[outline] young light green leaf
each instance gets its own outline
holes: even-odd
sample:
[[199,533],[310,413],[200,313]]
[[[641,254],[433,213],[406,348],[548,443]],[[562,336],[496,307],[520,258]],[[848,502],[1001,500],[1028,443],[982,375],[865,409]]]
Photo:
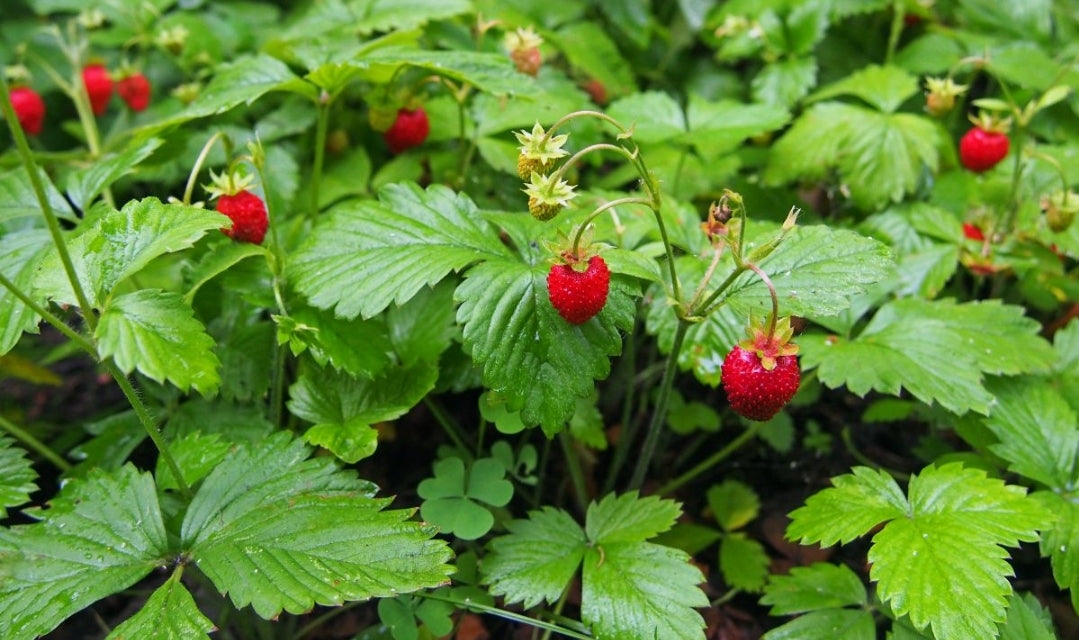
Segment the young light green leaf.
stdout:
[[658,91],[633,94],[615,101],[607,109],[607,114],[632,130],[633,140],[639,143],[662,143],[680,138],[686,130],[686,120],[681,107],[669,94]]
[[804,544],[819,543],[826,548],[839,542],[848,543],[865,534],[880,523],[903,516],[909,509],[905,496],[892,477],[885,472],[859,466],[853,468],[851,473],[832,478],[833,487],[822,490],[807,499],[806,504],[790,513],[791,522],[785,535],[792,540],[799,540]]
[[866,589],[861,579],[848,566],[819,562],[807,567],[793,567],[788,575],[772,575],[759,602],[763,605],[771,605],[770,615],[777,616],[838,608],[850,606],[861,607],[867,603]]
[[1053,628],[1052,617],[1032,593],[1025,593],[1013,593],[1010,599],[1006,621],[1001,627],[998,640],[1058,640]]
[[348,203],[334,210],[309,236],[289,264],[290,276],[296,287],[316,307],[335,310],[337,317],[373,316],[393,303],[404,304],[426,285],[434,285],[452,271],[458,271],[480,260],[507,257],[509,251],[499,242],[497,234],[479,215],[471,200],[442,186],[433,186],[424,191],[414,184],[391,184],[380,191],[380,200]]
[[488,260],[469,270],[465,280],[457,289],[456,298],[461,302],[457,314],[457,321],[464,326],[464,348],[482,368],[484,382],[489,388],[506,396],[508,410],[519,411],[527,424],[540,424],[548,435],[560,432],[575,411],[577,398],[592,392],[594,380],[606,377],[611,369],[608,358],[621,352],[621,335],[632,326],[635,309],[630,287],[616,278],[612,279],[607,303],[599,314],[584,324],[572,326],[559,316],[550,303],[546,285],[547,268],[543,265],[530,265],[518,260]]
[[505,597],[508,603],[520,602],[528,609],[543,601],[555,603],[568,586],[579,566],[585,550],[586,538],[580,526],[564,511],[545,506],[542,510],[530,512],[528,518],[507,523],[508,534],[493,539],[490,544],[491,553],[485,558],[482,567],[484,581],[489,584],[493,595]]
[[760,507],[760,501],[755,491],[747,485],[736,480],[728,479],[720,484],[710,487],[706,494],[706,498],[716,520],[725,531],[733,531],[741,528],[757,517]]
[[875,640],[877,636],[875,623],[871,612],[867,610],[837,609],[824,609],[800,616],[789,622],[766,633],[761,640]]
[[290,389],[289,411],[295,416],[314,423],[303,436],[307,442],[325,447],[346,462],[353,463],[374,453],[377,443],[377,433],[371,425],[399,417],[416,405],[434,386],[438,373],[437,366],[422,362],[410,367],[388,367],[372,379],[359,379],[331,369],[307,367]]
[[34,482],[37,476],[25,452],[17,447],[13,447],[14,441],[6,437],[0,437],[0,520],[7,517],[7,508],[20,506],[29,501],[30,495],[38,489]]
[[1026,377],[1000,380],[989,387],[998,400],[985,424],[1001,441],[990,449],[1009,463],[1009,470],[1061,492],[1071,491],[1076,477],[1076,457],[1079,452],[1079,426],[1075,413],[1056,389],[1035,378]]
[[[6,227],[10,224],[12,229],[22,227],[11,223],[24,218],[33,219],[31,226],[36,226],[38,220],[43,221],[42,212],[28,173],[21,167],[0,174],[0,226]],[[57,189],[43,168],[39,168],[38,172],[45,189],[46,198],[55,214],[62,219],[74,220],[75,216],[69,203]]]
[[87,478],[70,481],[52,501],[50,508],[38,512],[43,522],[0,530],[0,633],[3,638],[33,638],[47,633],[68,617],[100,599],[130,587],[171,557],[152,476],[127,465],[114,472],[92,471]]
[[143,289],[113,298],[102,314],[95,333],[101,357],[112,357],[124,373],[130,373],[136,369],[153,380],[163,383],[167,380],[182,390],[193,388],[205,395],[212,395],[220,381],[218,371],[219,362],[213,351],[214,341],[207,333],[203,325],[194,316],[192,308],[184,302],[179,294],[159,290]]
[[583,561],[581,617],[600,640],[639,640],[643,638],[662,638],[666,640],[700,640],[705,622],[695,608],[707,606],[708,600],[698,586],[705,579],[698,568],[688,562],[690,556],[679,550],[647,542],[633,542],[627,536],[616,542],[592,541],[596,544],[586,550]]
[[154,591],[139,611],[118,626],[107,636],[105,640],[140,640],[150,638],[154,640],[194,640],[209,639],[208,633],[217,629],[212,621],[202,614],[190,593],[181,582],[177,570],[172,577]]
[[767,65],[752,78],[751,85],[753,100],[759,103],[778,105],[791,109],[803,98],[816,83],[819,69],[815,58],[811,56],[792,56]]
[[[44,297],[33,290],[34,282],[38,264],[52,245],[48,234],[45,230],[30,229],[22,231],[3,234],[4,251],[0,253],[0,273],[23,292],[28,294],[39,303],[44,302]],[[7,287],[0,286],[0,355],[6,354],[17,344],[24,332],[35,332],[40,320],[39,316],[14,295]]]
[[130,173],[164,142],[158,138],[146,138],[132,141],[122,152],[109,154],[97,159],[85,169],[68,175],[67,193],[76,207],[85,211],[97,196],[107,187],[120,178]]
[[206,576],[239,607],[251,604],[260,617],[273,618],[284,609],[295,614],[308,611],[316,604],[338,605],[345,601],[387,596],[445,584],[451,568],[445,564],[452,554],[443,542],[431,540],[435,528],[410,520],[411,510],[383,511],[389,501],[372,498],[373,486],[338,468],[332,458],[309,459],[309,449],[286,433],[279,433],[257,444],[240,446],[208,476],[192,502],[182,524],[181,536],[184,547]]
[[[192,486],[203,478],[227,456],[231,448],[231,443],[216,433],[204,434],[200,432],[193,432],[176,439],[169,443],[169,450],[181,472],[187,486]],[[179,485],[164,458],[158,457],[155,476],[159,490],[178,489]]]
[[767,576],[770,558],[759,541],[746,537],[743,533],[734,533],[724,536],[720,543],[719,552],[719,566],[725,582],[732,587],[749,592],[758,592],[763,588]]
[[586,533],[589,539],[600,544],[608,544],[616,542],[636,542],[643,541],[671,528],[681,513],[681,503],[660,498],[656,496],[639,497],[635,490],[621,495],[609,494],[598,502],[593,502],[588,509],[586,519]]
[[853,73],[834,83],[822,88],[809,97],[808,101],[819,101],[845,95],[852,95],[862,99],[882,112],[894,113],[902,103],[918,91],[918,79],[903,69],[895,66],[871,65],[861,70]]

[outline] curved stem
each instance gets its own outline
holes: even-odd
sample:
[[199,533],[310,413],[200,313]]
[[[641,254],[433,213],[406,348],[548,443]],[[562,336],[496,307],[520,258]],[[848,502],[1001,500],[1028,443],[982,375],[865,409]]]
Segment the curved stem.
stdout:
[[769,290],[772,306],[771,313],[766,333],[770,341],[773,338],[778,316],[778,300],[775,288],[773,283],[768,275],[756,265],[752,263],[746,263],[746,267],[758,275],[763,281]]
[[45,193],[43,184],[25,135],[19,122],[10,99],[10,90],[5,78],[0,73],[0,111],[2,111],[31,182],[32,187],[64,269],[84,318],[91,332],[95,331],[97,324],[97,318],[75,270],[71,257],[62,234],[59,222]]
[[764,422],[754,422],[747,429],[723,448],[661,487],[655,495],[668,495],[706,471],[723,461],[756,436]]
[[1025,135],[1025,128],[1022,126],[1017,126],[1014,140],[1015,146],[1015,159],[1013,169],[1013,174],[1010,188],[1009,203],[1001,228],[999,232],[1006,233],[1010,233],[1021,205],[1019,195],[1020,181],[1023,167],[1022,162],[1023,147]]
[[898,46],[898,42],[904,26],[905,12],[904,3],[900,0],[896,0],[893,4],[893,13],[885,57],[884,64],[887,65],[891,63],[895,55]]
[[466,457],[466,461],[472,461],[471,447],[467,446],[456,427],[440,406],[428,397],[424,397],[423,402],[432,415],[453,443]]
[[598,119],[609,123],[616,127],[621,133],[625,134],[630,133],[628,129],[618,121],[610,116],[602,112],[593,110],[579,110],[565,115],[558,119],[547,131],[542,141],[545,142],[550,139],[554,132],[560,127],[572,120],[581,117],[594,117]]
[[211,150],[215,142],[225,135],[219,131],[209,138],[201,150],[190,172],[183,196],[182,203],[190,206],[197,177]]
[[417,592],[412,594],[421,598],[445,602],[453,604],[459,608],[487,614],[551,631],[560,635],[577,640],[595,640],[592,636],[583,634],[555,624],[532,618],[513,612],[475,602],[468,598],[461,600],[431,593]]
[[659,389],[655,407],[641,451],[629,483],[629,490],[639,489],[643,483],[645,477],[655,453],[660,435],[666,422],[667,406],[678,366],[678,357],[687,332],[690,326],[689,322],[680,318],[674,337],[664,373]]
[[692,315],[706,316],[712,312],[718,305],[713,304],[725,291],[748,267],[743,264],[737,266],[728,276],[704,302],[700,304],[700,311],[694,312],[694,308],[689,310]]
[[557,181],[562,179],[568,169],[578,162],[582,158],[589,153],[604,150],[609,150],[614,151],[624,156],[632,163],[634,159],[633,154],[622,146],[606,143],[596,143],[583,148],[576,152],[565,161],[552,176],[553,181]]
[[0,414],[0,428],[7,432],[29,448],[33,450],[63,472],[71,471],[72,465],[65,460],[47,445],[39,440],[29,432],[8,420]]
[[574,256],[578,255],[579,244],[584,231],[593,220],[601,214],[615,207],[627,204],[638,204],[649,205],[649,201],[638,197],[625,197],[604,203],[592,212],[586,218],[578,227],[572,245],[572,252]]

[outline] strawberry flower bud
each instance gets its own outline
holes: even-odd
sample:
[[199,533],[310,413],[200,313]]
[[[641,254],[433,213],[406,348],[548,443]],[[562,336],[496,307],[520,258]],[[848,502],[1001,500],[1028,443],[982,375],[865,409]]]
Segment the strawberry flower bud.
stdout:
[[523,191],[529,196],[528,205],[530,213],[538,220],[543,221],[551,219],[567,206],[576,195],[573,190],[574,186],[556,177],[533,172],[529,182]]
[[928,91],[926,98],[926,110],[935,117],[942,117],[951,111],[955,105],[955,98],[965,93],[968,87],[964,85],[956,85],[951,78],[943,78],[927,77],[926,82],[926,87]]

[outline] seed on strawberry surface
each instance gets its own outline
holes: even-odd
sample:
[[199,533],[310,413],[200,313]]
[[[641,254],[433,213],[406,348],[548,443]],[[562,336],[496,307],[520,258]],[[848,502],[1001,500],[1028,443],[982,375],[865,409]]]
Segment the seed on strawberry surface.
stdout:
[[751,420],[766,421],[775,416],[796,394],[800,381],[800,371],[796,355],[787,355],[774,358],[774,367],[770,370],[766,369],[759,354],[737,345],[725,358],[722,367],[722,380],[731,408],[740,415]]
[[597,255],[590,258],[584,271],[580,271],[571,264],[563,263],[553,265],[548,273],[547,280],[549,299],[556,311],[568,322],[575,325],[583,324],[600,312],[605,305],[609,294],[610,272],[603,258]]

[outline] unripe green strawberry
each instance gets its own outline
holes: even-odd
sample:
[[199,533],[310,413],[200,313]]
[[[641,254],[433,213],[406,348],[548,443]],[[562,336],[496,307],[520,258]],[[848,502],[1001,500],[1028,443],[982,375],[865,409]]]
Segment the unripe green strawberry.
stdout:
[[555,217],[563,208],[561,204],[550,202],[543,202],[539,197],[531,196],[528,201],[528,206],[530,214],[538,221],[546,221]]
[[549,299],[556,311],[568,322],[575,325],[580,325],[592,318],[602,310],[608,298],[610,277],[610,272],[604,260],[598,255],[590,258],[584,271],[578,270],[581,265],[581,261],[576,261],[572,264],[562,263],[553,265],[548,273],[547,280]]
[[517,168],[517,173],[522,180],[528,180],[533,172],[542,173],[546,173],[546,168],[552,164],[550,161],[544,162],[538,158],[530,157],[523,153],[518,155]]
[[113,82],[107,69],[102,64],[91,64],[84,67],[82,71],[82,77],[89,99],[93,113],[98,116],[104,115],[113,92]]
[[392,153],[396,154],[420,145],[425,141],[429,132],[429,122],[428,117],[423,107],[419,107],[413,110],[405,109],[398,110],[396,118],[391,127],[382,134]]
[[1059,191],[1044,199],[1042,205],[1045,212],[1047,224],[1054,233],[1061,233],[1065,231],[1071,226],[1079,212],[1079,193]]
[[765,368],[758,354],[737,345],[725,358],[722,367],[722,383],[726,391],[731,408],[740,415],[751,420],[766,421],[775,416],[793,397],[798,389],[800,381],[800,371],[796,355],[776,356],[774,367],[770,370]]
[[45,114],[45,105],[39,94],[30,87],[24,86],[11,89],[10,98],[18,120],[24,132],[29,135],[37,135],[42,131]]

